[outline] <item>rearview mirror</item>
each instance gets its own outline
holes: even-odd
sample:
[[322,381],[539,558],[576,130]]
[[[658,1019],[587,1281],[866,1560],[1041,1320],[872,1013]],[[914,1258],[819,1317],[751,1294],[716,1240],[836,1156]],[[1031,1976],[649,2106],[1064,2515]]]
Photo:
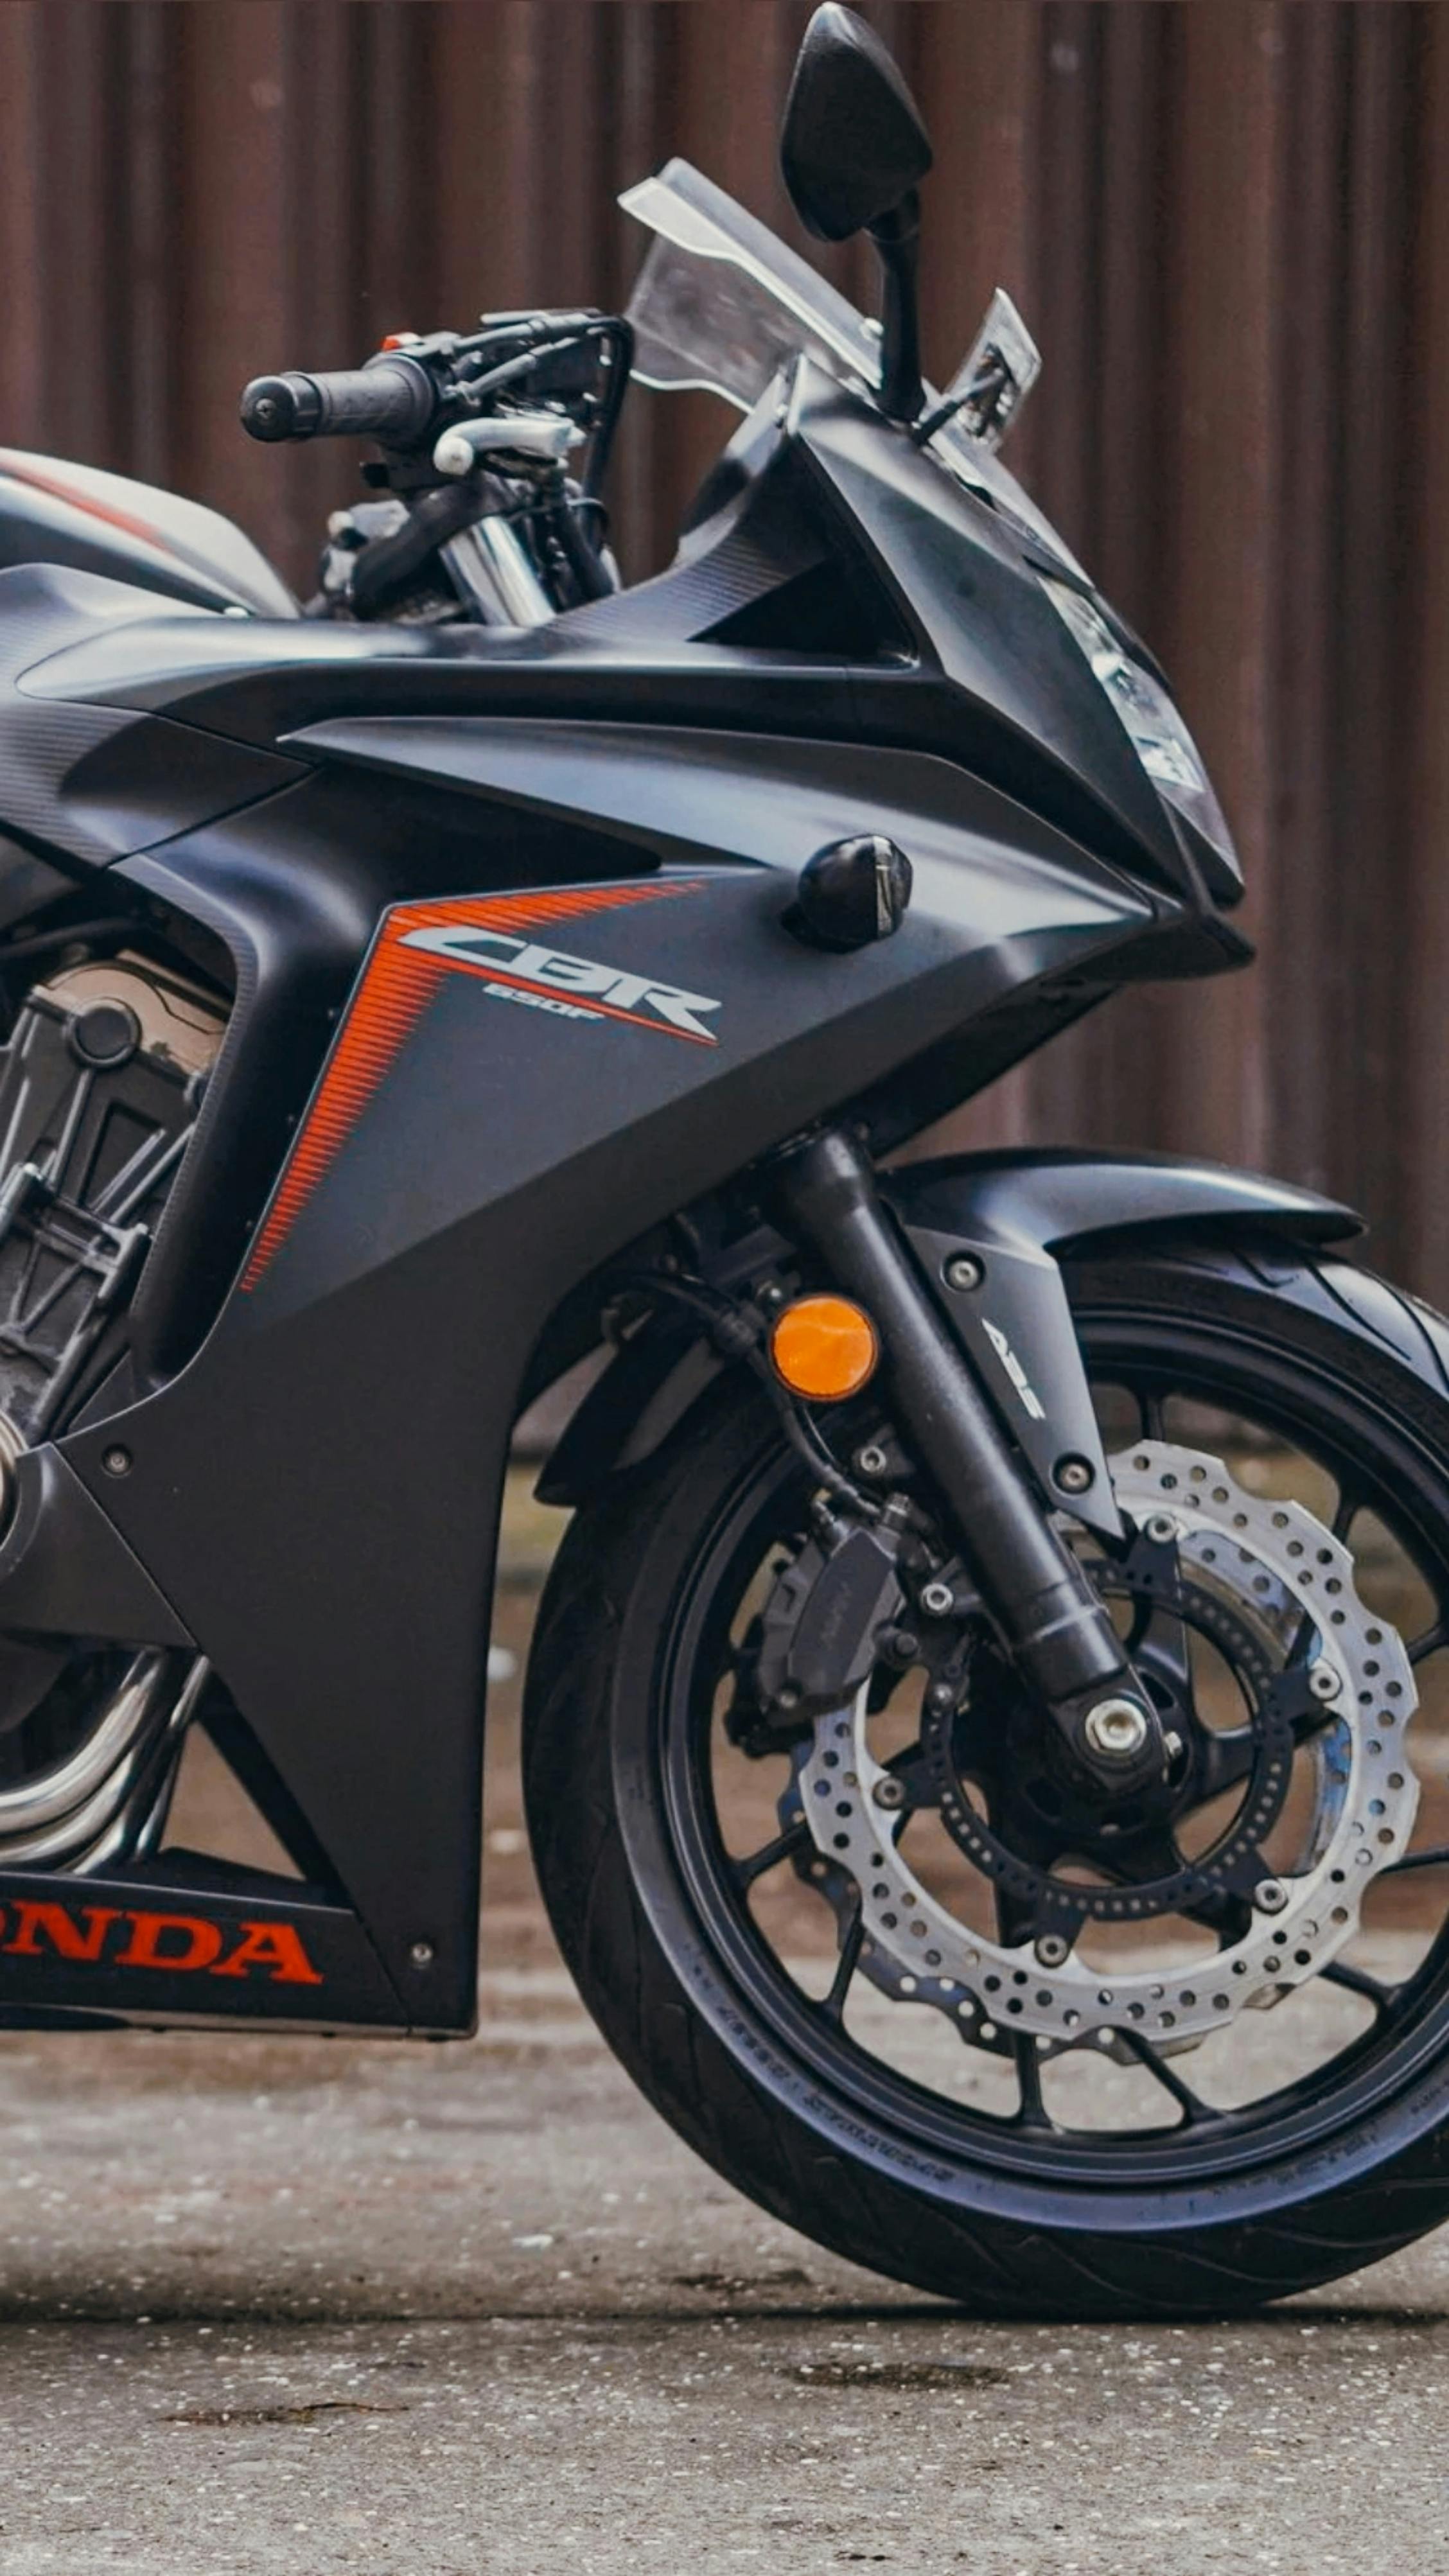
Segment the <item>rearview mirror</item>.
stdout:
[[811,18],[795,66],[781,130],[780,159],[785,185],[802,222],[817,238],[839,242],[890,217],[931,167],[932,152],[920,115],[898,68],[870,27],[850,10],[829,0]]
[[916,420],[924,399],[919,360],[916,282],[918,222],[917,185],[931,167],[932,152],[919,112],[893,59],[870,28],[849,9],[826,0],[809,22],[795,67],[781,130],[780,163],[787,190],[805,226],[819,238],[836,242],[868,229],[885,273],[879,401],[886,417],[906,424]]

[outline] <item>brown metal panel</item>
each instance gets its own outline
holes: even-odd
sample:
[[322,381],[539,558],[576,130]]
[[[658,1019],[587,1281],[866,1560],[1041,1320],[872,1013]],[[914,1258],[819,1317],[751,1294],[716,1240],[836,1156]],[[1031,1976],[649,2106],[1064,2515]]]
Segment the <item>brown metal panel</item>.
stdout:
[[1099,426],[1097,406],[1104,283],[1100,256],[1106,111],[1104,55],[1108,31],[1101,11],[1084,0],[1061,0],[1041,12],[1040,123],[1034,180],[1040,248],[1033,294],[1033,322],[1052,358],[1051,399],[1037,409],[1032,477],[1046,505],[1073,545],[1089,553],[1094,532]]
[[[669,155],[668,115],[672,105],[672,47],[666,42],[666,13],[659,0],[634,0],[634,4],[609,7],[604,20],[605,122],[601,189],[607,197],[597,247],[601,260],[594,298],[620,310],[627,301],[648,237],[613,203],[620,191],[658,166]],[[669,557],[673,534],[661,506],[664,464],[672,439],[668,398],[638,394],[626,405],[605,498],[610,508],[615,542],[626,578],[634,580]],[[719,434],[729,425],[717,406],[703,403]]]
[[431,327],[436,316],[437,244],[441,228],[427,142],[431,102],[426,77],[427,16],[420,9],[390,0],[373,0],[373,4],[349,12],[359,59],[359,78],[351,140],[362,183],[353,193],[354,266],[358,284],[359,342],[348,362],[356,365],[396,329]]
[[124,452],[118,393],[127,317],[117,286],[118,248],[127,205],[115,102],[125,69],[125,13],[95,5],[95,0],[49,0],[38,14],[39,70],[38,270],[43,314],[43,431],[60,448],[81,448],[100,464],[118,464]]
[[[1038,123],[1031,169],[1037,251],[1027,310],[1051,365],[1049,388],[1028,417],[1034,442],[1026,469],[1034,489],[1068,540],[1105,583],[1110,576],[1099,560],[1102,423],[1100,413],[1107,286],[1104,262],[1105,172],[1114,142],[1108,51],[1111,31],[1102,12],[1085,0],[1058,0],[1038,13]],[[1070,1140],[1099,1129],[1122,1019],[1115,1011],[1088,1023],[1018,1075],[1017,1127],[1028,1136],[1041,1131]]]
[[[1151,625],[1235,823],[1251,883],[1246,919],[1251,930],[1262,910],[1271,850],[1270,671],[1265,627],[1272,596],[1273,445],[1279,144],[1285,95],[1283,11],[1260,0],[1221,0],[1211,9],[1174,12],[1170,66],[1168,148],[1175,162],[1163,320],[1172,391],[1164,416],[1162,470],[1171,479],[1161,595]],[[1268,1134],[1261,1023],[1255,985],[1236,978],[1167,995],[1153,1013],[1155,1044],[1138,1114],[1152,1121],[1158,1139],[1253,1163],[1264,1155]]]
[[[923,327],[928,366],[942,381],[955,371],[994,287],[1004,285],[1030,313],[1036,300],[1042,12],[1035,0],[953,0],[953,6],[920,6],[912,15],[911,73],[930,126],[937,163],[924,195],[922,296]],[[1017,453],[1029,457],[1033,433],[1027,413]]]
[[182,211],[183,171],[177,97],[177,13],[167,0],[132,0],[132,5],[110,16],[121,49],[116,71],[125,114],[115,119],[119,165],[114,243],[120,272],[108,281],[121,325],[114,338],[115,430],[118,459],[144,479],[165,482],[172,472],[173,423],[180,389],[179,350],[174,329],[173,283]]
[[247,441],[236,426],[236,396],[245,379],[265,369],[301,361],[290,335],[287,161],[288,121],[305,113],[305,103],[287,96],[287,0],[187,0],[179,16],[178,89],[186,155],[185,219],[180,238],[175,310],[182,355],[177,415],[176,474],[181,487],[229,512],[264,541],[292,537],[284,506],[297,463]]
[[[277,366],[343,367],[360,363],[378,336],[365,302],[364,236],[371,181],[371,154],[364,141],[366,105],[363,12],[290,0],[282,26],[281,88],[284,266],[279,280],[277,337],[266,346],[236,352],[241,367],[232,384],[217,388],[216,440],[236,449],[246,445],[235,418],[236,396],[249,376]],[[257,474],[267,491],[268,526],[249,522],[304,596],[313,588],[321,534],[329,511],[360,494],[357,451],[324,443],[298,450],[262,449]]]
[[[1128,2],[1109,11],[1052,9],[1047,17],[1044,83],[1050,159],[1050,128],[1074,123],[1078,137],[1068,157],[1082,201],[1077,210],[1057,192],[1059,214],[1050,231],[1057,254],[1044,264],[1039,315],[1050,371],[1037,407],[1042,425],[1041,488],[1083,559],[1124,613],[1148,635],[1157,628],[1163,540],[1162,414],[1167,40],[1171,21],[1161,8]],[[1169,1000],[1155,995],[1100,1011],[1030,1068],[1031,1129],[1083,1143],[1100,1134],[1134,1135],[1144,1119],[1145,1068],[1174,1039]],[[1065,331],[1074,364],[1065,382],[1055,364],[1057,330]],[[1082,462],[1075,480],[1069,469],[1074,444]]]
[[5,329],[0,334],[0,438],[11,444],[34,446],[41,435],[46,312],[40,277],[39,244],[40,225],[39,174],[43,147],[39,112],[39,14],[33,0],[18,0],[18,5],[0,9],[0,272],[6,281]]
[[1407,1175],[1400,1163],[1405,1088],[1412,1075],[1395,1007],[1402,969],[1393,934],[1395,881],[1401,871],[1405,772],[1402,720],[1406,704],[1402,598],[1411,549],[1422,541],[1404,509],[1408,427],[1403,402],[1409,272],[1409,158],[1413,127],[1414,12],[1397,9],[1352,12],[1343,385],[1359,389],[1349,414],[1350,451],[1343,480],[1338,755],[1336,765],[1338,940],[1334,1028],[1335,1102],[1343,1132],[1340,1165],[1349,1189],[1384,1230],[1386,1255],[1395,1255]]
[[1414,157],[1413,268],[1408,301],[1412,334],[1402,390],[1410,438],[1405,503],[1414,537],[1403,609],[1403,696],[1396,736],[1407,770],[1398,863],[1375,934],[1388,953],[1395,982],[1394,1038],[1409,1073],[1403,1112],[1396,1251],[1413,1283],[1441,1303],[1449,1303],[1449,1046],[1444,995],[1449,946],[1449,440],[1444,433],[1449,414],[1449,14],[1432,6],[1419,12],[1415,89],[1419,115]]
[[1340,719],[1335,697],[1341,630],[1341,583],[1337,542],[1346,465],[1343,327],[1347,206],[1345,183],[1352,74],[1349,11],[1294,9],[1285,23],[1289,69],[1275,310],[1278,336],[1274,434],[1277,452],[1270,609],[1273,688],[1269,874],[1259,915],[1262,956],[1257,972],[1271,1117],[1269,1156],[1309,1186],[1344,1185],[1341,1115],[1333,1074],[1339,983],[1351,970],[1338,936],[1336,752]]

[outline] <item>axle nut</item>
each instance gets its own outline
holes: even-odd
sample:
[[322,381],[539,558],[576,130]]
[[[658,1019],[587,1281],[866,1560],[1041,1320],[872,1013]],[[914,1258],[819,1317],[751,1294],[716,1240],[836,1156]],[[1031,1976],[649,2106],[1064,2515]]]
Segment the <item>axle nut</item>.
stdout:
[[1083,1733],[1090,1750],[1104,1760],[1122,1762],[1133,1760],[1141,1753],[1147,1741],[1149,1729],[1147,1716],[1139,1704],[1124,1698],[1110,1698],[1096,1704],[1088,1712],[1083,1724]]

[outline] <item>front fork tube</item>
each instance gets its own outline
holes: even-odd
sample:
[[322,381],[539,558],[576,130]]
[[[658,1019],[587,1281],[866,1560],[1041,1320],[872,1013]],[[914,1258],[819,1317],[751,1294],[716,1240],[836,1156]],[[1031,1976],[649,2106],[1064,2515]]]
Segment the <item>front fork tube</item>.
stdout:
[[[878,1194],[870,1158],[850,1134],[831,1128],[786,1149],[774,1166],[775,1191],[792,1232],[817,1254],[831,1279],[866,1308],[880,1333],[883,1372],[901,1425],[947,1507],[964,1560],[1023,1678],[1045,1706],[1076,1761],[1119,1794],[1162,1774],[1165,1758],[1161,1727],[1150,1698],[1136,1679],[1115,1628],[1074,1553],[1051,1525]],[[1092,1741],[1091,1713],[1121,1697],[1146,1721],[1146,1736],[1126,1758],[1105,1757]]]

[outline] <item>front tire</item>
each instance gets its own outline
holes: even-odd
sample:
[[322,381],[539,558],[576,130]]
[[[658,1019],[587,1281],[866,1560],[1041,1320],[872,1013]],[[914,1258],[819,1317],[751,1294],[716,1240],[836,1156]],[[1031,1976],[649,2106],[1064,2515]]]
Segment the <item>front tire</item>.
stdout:
[[[1042,2128],[982,2120],[879,2064],[774,1956],[737,1885],[699,1752],[741,1567],[789,1474],[770,1409],[728,1379],[657,1456],[579,1511],[560,1550],[539,1615],[525,1711],[525,1800],[543,1895],[564,1955],[605,2037],[660,2113],[714,2167],[770,2212],[851,2260],[985,2313],[1096,2316],[1226,2313],[1292,2293],[1380,2258],[1449,2216],[1449,1936],[1441,1925],[1370,2030],[1261,2115],[1232,2112],[1190,2134],[1160,2127],[1091,2155]],[[1311,1257],[1188,1248],[1142,1260],[1083,1263],[1070,1278],[1073,1307],[1094,1376],[1266,1426],[1399,1546],[1431,1605],[1420,1690],[1449,1588],[1449,1331],[1365,1274]],[[1414,1882],[1449,1905],[1449,1867],[1428,1863]]]

